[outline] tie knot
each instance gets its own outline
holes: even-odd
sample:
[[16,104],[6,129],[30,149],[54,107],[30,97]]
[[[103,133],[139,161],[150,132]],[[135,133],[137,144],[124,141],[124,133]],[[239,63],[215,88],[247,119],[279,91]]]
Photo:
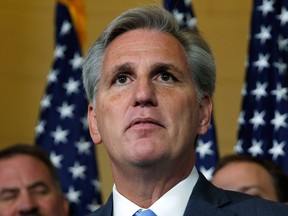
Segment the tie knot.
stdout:
[[157,216],[153,211],[149,209],[145,210],[140,209],[132,216]]

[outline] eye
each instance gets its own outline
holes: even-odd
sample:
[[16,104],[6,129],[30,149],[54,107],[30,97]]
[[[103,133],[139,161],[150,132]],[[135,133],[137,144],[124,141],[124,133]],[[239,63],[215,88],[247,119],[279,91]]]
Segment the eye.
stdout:
[[43,185],[44,186],[38,186],[34,188],[33,188],[32,192],[35,194],[44,195],[48,194],[50,190],[49,189],[48,187]]
[[50,193],[51,189],[49,188],[48,184],[47,184],[44,182],[38,182],[33,185],[28,188],[30,189],[28,189],[30,194],[32,195],[39,196],[43,196]]
[[2,202],[7,201],[13,200],[17,197],[18,193],[15,191],[9,191],[1,193],[0,197],[0,201],[4,201]]
[[113,84],[119,85],[123,85],[129,83],[130,81],[130,79],[128,75],[126,74],[120,74],[118,75],[117,75],[113,81]]
[[161,72],[158,77],[159,80],[165,82],[174,82],[178,80],[170,73],[166,72],[165,72]]

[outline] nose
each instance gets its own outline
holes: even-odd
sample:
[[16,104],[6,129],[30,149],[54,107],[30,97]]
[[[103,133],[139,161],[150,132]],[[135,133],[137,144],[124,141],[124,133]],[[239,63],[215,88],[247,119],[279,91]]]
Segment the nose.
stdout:
[[36,214],[38,212],[37,201],[32,195],[27,192],[23,193],[22,193],[18,200],[19,212],[21,216],[30,215]]
[[134,92],[134,97],[135,103],[134,101],[134,106],[146,107],[147,106],[157,106],[158,102],[157,101],[155,86],[153,85],[153,81],[148,78],[145,77],[145,78],[138,79],[135,84]]

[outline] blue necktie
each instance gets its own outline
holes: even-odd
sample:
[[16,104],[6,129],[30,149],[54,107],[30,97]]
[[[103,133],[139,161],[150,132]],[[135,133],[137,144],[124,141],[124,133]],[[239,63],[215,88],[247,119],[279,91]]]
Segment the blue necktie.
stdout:
[[157,216],[152,210],[148,209],[143,211],[141,208],[140,210],[139,210],[132,215],[135,216]]

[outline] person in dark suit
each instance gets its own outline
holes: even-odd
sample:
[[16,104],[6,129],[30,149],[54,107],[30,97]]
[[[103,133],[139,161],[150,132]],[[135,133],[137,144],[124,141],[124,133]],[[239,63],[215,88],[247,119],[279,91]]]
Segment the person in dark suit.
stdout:
[[216,186],[224,189],[242,192],[255,196],[258,196],[262,198],[283,203],[288,203],[288,176],[276,164],[270,161],[246,155],[237,155],[233,154],[231,155],[227,155],[221,158],[218,163],[213,173],[212,183]]
[[267,201],[240,193],[224,191],[211,185],[195,167],[195,154],[197,137],[203,135],[208,129],[210,123],[212,108],[212,97],[215,87],[216,74],[214,60],[208,45],[198,32],[186,29],[181,29],[174,16],[161,7],[155,6],[149,6],[131,9],[123,13],[110,23],[89,51],[84,61],[83,68],[83,81],[89,103],[87,116],[91,136],[95,144],[104,143],[109,156],[114,181],[113,192],[105,205],[91,215],[96,216],[138,215],[139,211],[154,213],[150,215],[171,215],[175,216],[186,215],[210,215],[217,216],[240,215],[263,216],[288,215],[288,207],[284,205]]

